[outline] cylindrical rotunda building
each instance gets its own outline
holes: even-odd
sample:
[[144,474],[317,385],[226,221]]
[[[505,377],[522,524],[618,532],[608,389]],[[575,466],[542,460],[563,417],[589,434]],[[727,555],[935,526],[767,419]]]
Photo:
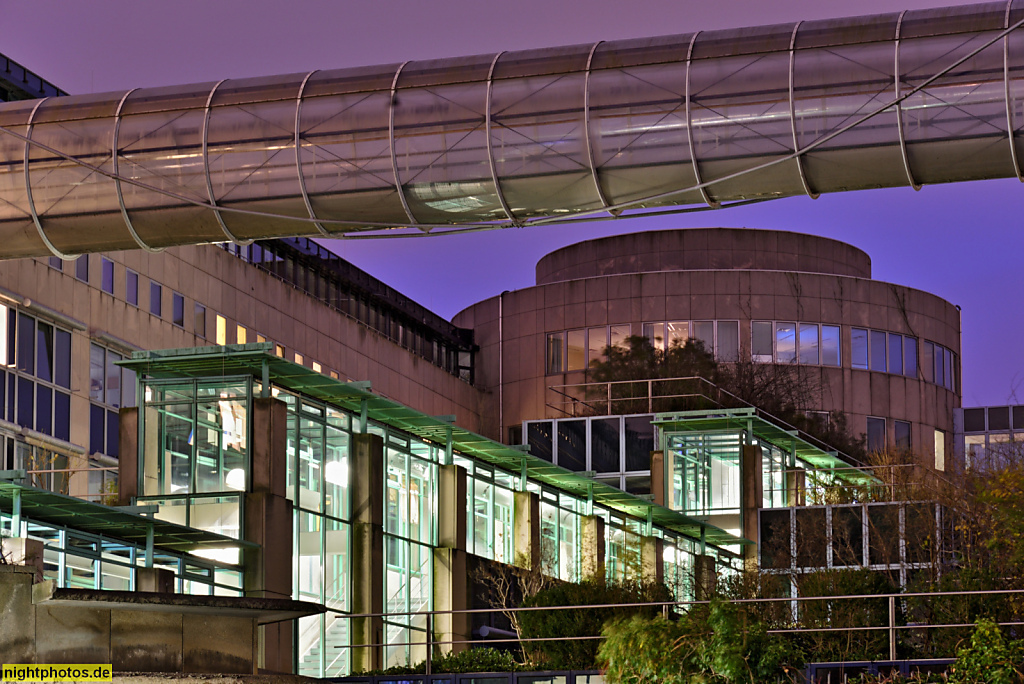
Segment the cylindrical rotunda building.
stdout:
[[[581,242],[547,254],[537,265],[537,285],[484,300],[457,314],[454,324],[473,329],[478,344],[477,381],[492,407],[481,411],[486,435],[518,443],[525,422],[528,442],[541,442],[540,454],[572,469],[595,471],[598,477],[640,493],[645,489],[643,456],[646,428],[624,421],[618,427],[601,424],[600,431],[620,440],[623,454],[615,473],[603,458],[573,450],[573,434],[589,445],[596,429],[593,425],[549,422],[572,417],[565,404],[566,387],[588,382],[587,367],[610,344],[620,344],[630,335],[646,335],[656,346],[697,337],[723,362],[742,360],[801,366],[801,376],[815,386],[807,411],[845,412],[851,433],[865,436],[869,447],[906,446],[923,455],[934,455],[937,468],[952,451],[953,411],[960,406],[960,311],[952,304],[928,292],[871,279],[870,256],[850,245],[826,238],[783,231],[711,228],[643,232]],[[552,453],[545,453],[544,432]]]

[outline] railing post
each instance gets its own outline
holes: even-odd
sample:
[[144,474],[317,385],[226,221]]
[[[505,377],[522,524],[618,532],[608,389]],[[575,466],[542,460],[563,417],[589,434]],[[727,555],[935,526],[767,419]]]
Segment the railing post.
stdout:
[[432,664],[432,636],[433,620],[432,621],[433,614],[429,610],[426,614],[426,646],[425,669],[425,675],[430,676],[432,673],[431,663]]
[[889,598],[889,657],[890,661],[896,661],[896,636],[895,607],[896,597],[892,594]]
[[611,382],[607,382],[607,415],[612,415],[612,391]]
[[653,381],[649,379],[647,382],[648,388],[648,412],[653,414]]

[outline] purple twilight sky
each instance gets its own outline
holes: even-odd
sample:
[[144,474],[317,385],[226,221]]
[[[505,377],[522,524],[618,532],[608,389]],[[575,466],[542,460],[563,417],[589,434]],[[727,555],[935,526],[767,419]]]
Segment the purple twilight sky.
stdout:
[[[471,0],[277,0],[180,0],[158,3],[118,0],[98,2],[35,1],[3,3],[5,32],[0,51],[71,93],[97,92],[453,56],[704,30],[942,6],[942,0],[865,0],[854,4],[838,0],[725,0],[715,3],[687,0],[495,1]],[[333,242],[333,250],[447,318],[477,300],[533,284],[535,261],[551,250],[586,238],[658,228],[716,226],[787,229],[837,238],[865,250],[872,258],[875,278],[930,291],[962,307],[964,405],[1024,402],[1024,234],[1020,220],[1024,189],[1017,179],[925,187],[919,192],[904,188],[785,199],[747,207],[669,217],[521,229],[425,239]]]

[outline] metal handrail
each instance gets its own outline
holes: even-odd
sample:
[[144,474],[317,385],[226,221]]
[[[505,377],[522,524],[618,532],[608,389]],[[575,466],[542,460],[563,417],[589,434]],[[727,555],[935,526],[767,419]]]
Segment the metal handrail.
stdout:
[[[896,625],[896,601],[914,598],[966,596],[1024,595],[1024,589],[1001,590],[979,590],[861,594],[826,596],[769,597],[725,600],[727,604],[762,604],[783,602],[793,604],[816,601],[863,600],[888,599],[888,624],[879,626],[831,627],[802,627],[766,630],[770,634],[827,633],[888,631],[890,660],[896,660],[897,633],[902,630],[947,629],[976,627],[976,622],[956,623]],[[541,611],[612,609],[617,608],[660,608],[666,618],[671,607],[709,605],[712,600],[597,604],[589,605],[517,607],[493,609],[442,610],[352,614],[328,609],[328,613],[335,613],[340,618],[382,618],[404,616],[421,616],[425,618],[424,640],[350,645],[349,649],[360,649],[399,646],[424,645],[426,653],[426,674],[431,674],[432,647],[450,645],[468,645],[480,642],[475,639],[458,639],[440,640],[434,638],[431,626],[438,615],[492,614],[497,610],[506,613]],[[523,637],[512,639],[487,639],[487,643],[529,643],[565,640],[561,637]],[[603,640],[603,635],[573,636],[575,640]],[[997,622],[1001,626],[1024,626],[1022,621]]]

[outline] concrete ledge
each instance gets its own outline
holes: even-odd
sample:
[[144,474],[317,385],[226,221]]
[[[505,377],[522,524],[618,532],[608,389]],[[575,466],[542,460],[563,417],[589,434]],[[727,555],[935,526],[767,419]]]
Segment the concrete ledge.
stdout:
[[124,611],[169,612],[185,614],[200,614],[255,619],[259,625],[295,619],[326,612],[326,608],[320,604],[293,600],[244,597],[208,596],[118,591],[57,588],[53,580],[32,586],[32,603],[38,606],[88,608],[99,608]]

